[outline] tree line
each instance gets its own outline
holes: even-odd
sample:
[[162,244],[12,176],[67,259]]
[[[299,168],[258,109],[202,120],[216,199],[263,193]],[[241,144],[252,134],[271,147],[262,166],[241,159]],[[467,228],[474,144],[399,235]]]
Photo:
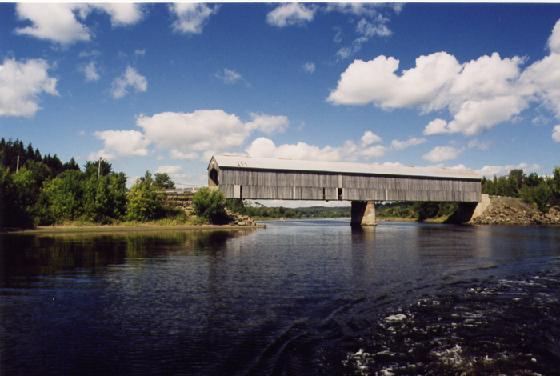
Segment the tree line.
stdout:
[[86,162],[82,170],[72,157],[68,162],[63,163],[56,154],[42,155],[38,149],[34,149],[30,143],[26,148],[21,140],[12,141],[1,138],[0,146],[0,228],[25,228],[40,225],[48,225],[76,221],[103,223],[111,223],[117,221],[146,221],[158,219],[166,215],[162,190],[174,188],[174,183],[167,174],[152,174],[147,171],[145,175],[136,181],[129,190],[126,186],[126,175],[121,172],[114,172],[110,163],[102,160]]
[[482,178],[482,193],[493,195],[513,197],[517,197],[528,203],[536,205],[541,212],[548,212],[550,207],[560,205],[560,167],[554,167],[552,176],[540,176],[536,173],[524,174],[523,170],[519,169],[511,170],[508,175],[499,177],[494,176],[492,179]]

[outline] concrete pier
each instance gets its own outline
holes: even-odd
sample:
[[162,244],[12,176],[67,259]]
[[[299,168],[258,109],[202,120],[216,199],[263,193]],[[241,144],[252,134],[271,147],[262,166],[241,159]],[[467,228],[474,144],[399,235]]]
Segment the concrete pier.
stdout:
[[375,206],[373,201],[351,201],[351,226],[376,226],[375,210]]

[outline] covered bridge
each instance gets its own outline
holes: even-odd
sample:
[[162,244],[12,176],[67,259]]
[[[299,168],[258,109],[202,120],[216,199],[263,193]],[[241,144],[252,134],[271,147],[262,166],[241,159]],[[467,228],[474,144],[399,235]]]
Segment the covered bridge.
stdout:
[[[363,210],[363,217],[373,210],[373,201],[419,201],[477,203],[481,198],[481,176],[472,171],[442,168],[398,166],[360,163],[308,161],[276,158],[255,158],[243,156],[219,155],[212,157],[208,166],[208,184],[219,188],[227,198],[250,199],[311,200],[339,200],[352,201],[352,211],[358,213]],[[357,216],[352,222],[357,222]]]

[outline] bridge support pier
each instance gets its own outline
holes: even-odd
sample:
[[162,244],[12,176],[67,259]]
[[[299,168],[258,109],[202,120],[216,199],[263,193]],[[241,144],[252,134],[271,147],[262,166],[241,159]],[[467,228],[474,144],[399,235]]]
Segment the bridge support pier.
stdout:
[[351,201],[351,226],[376,226],[375,210],[374,201]]

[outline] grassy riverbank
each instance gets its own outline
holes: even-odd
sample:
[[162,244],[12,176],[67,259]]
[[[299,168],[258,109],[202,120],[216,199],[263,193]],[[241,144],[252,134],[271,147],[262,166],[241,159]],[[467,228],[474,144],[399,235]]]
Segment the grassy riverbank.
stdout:
[[14,230],[3,231],[6,233],[27,234],[55,234],[78,233],[86,233],[107,234],[119,232],[131,232],[174,231],[205,230],[239,230],[255,228],[262,228],[266,225],[249,226],[227,225],[197,224],[168,224],[157,222],[140,223],[126,222],[124,223],[107,225],[87,224],[70,224],[47,226],[38,226],[34,229]]

